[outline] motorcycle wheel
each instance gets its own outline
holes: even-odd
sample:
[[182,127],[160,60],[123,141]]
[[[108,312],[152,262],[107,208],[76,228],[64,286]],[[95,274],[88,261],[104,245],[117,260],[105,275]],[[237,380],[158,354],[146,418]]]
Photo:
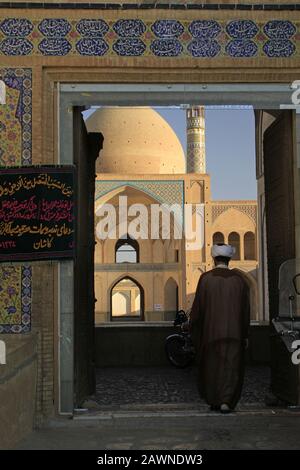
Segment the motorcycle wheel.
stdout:
[[170,363],[174,366],[178,368],[184,368],[190,365],[194,358],[194,354],[190,351],[185,351],[184,349],[186,342],[183,336],[179,335],[173,335],[166,338],[165,348],[167,357]]

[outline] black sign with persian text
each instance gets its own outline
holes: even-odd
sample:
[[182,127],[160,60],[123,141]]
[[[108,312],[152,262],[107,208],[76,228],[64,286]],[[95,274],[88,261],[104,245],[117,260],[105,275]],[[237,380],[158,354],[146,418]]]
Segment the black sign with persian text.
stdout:
[[29,167],[0,169],[0,261],[15,261],[47,259],[73,258],[75,246],[74,229],[75,225],[74,202],[74,166],[65,167]]

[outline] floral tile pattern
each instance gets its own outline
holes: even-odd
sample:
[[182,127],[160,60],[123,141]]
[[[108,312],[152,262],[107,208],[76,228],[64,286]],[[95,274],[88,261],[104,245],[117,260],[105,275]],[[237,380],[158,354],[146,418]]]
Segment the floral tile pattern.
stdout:
[[0,106],[0,166],[7,166],[26,165],[31,164],[32,158],[32,73],[31,69],[15,68],[0,68],[0,79],[4,81],[6,85],[6,104]]
[[59,56],[138,56],[173,57],[181,58],[192,57],[196,59],[222,57],[241,58],[264,57],[273,58],[300,56],[299,37],[299,22],[292,22],[288,20],[271,20],[267,22],[258,22],[248,19],[237,19],[229,21],[210,19],[200,19],[191,21],[172,19],[159,19],[152,21],[135,18],[118,19],[117,21],[105,20],[101,17],[73,19],[59,17],[30,20],[26,18],[6,18],[0,21],[0,55],[11,56],[27,56],[32,55],[44,57]]
[[31,267],[26,265],[27,266],[3,266],[0,270],[0,333],[25,333],[30,331],[31,327],[31,286],[32,274]]
[[[6,105],[0,105],[0,166],[29,165],[32,161],[32,71],[28,68],[0,68],[0,79],[6,83]],[[0,333],[24,333],[30,331],[31,325],[31,266],[10,265],[0,265]],[[32,30],[31,23],[26,20],[1,22],[0,30],[8,33],[29,34]]]

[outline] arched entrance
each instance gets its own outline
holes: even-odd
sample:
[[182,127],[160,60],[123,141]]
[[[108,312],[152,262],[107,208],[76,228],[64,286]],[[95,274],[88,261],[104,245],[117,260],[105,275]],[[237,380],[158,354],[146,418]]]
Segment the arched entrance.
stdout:
[[110,317],[112,321],[144,320],[144,290],[140,284],[137,281],[130,277],[123,277],[114,284],[110,292]]

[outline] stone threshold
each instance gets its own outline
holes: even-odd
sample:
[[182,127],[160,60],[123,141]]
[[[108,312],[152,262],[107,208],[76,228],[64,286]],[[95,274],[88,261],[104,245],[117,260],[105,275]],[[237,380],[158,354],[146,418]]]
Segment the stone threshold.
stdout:
[[[107,420],[137,418],[164,418],[205,417],[213,418],[225,416],[229,418],[244,416],[288,416],[295,415],[295,413],[291,411],[283,409],[277,410],[264,408],[260,409],[254,409],[236,410],[235,412],[224,415],[219,412],[212,412],[206,407],[205,409],[171,410],[160,410],[156,411],[144,410],[139,411],[131,410],[109,411],[98,411],[93,413],[79,414],[74,414],[72,418],[72,422],[81,422],[83,423]],[[300,410],[297,414],[300,415]]]
[[[72,419],[76,421],[97,420],[104,420],[117,418],[170,417],[223,416],[221,412],[211,412],[206,404],[202,403],[150,403],[142,404],[104,405],[99,405],[92,400],[86,403],[87,407],[75,410]],[[245,403],[237,406],[236,411],[225,416],[257,415],[284,416],[294,414],[300,415],[300,407],[280,407],[272,408],[260,403]]]

